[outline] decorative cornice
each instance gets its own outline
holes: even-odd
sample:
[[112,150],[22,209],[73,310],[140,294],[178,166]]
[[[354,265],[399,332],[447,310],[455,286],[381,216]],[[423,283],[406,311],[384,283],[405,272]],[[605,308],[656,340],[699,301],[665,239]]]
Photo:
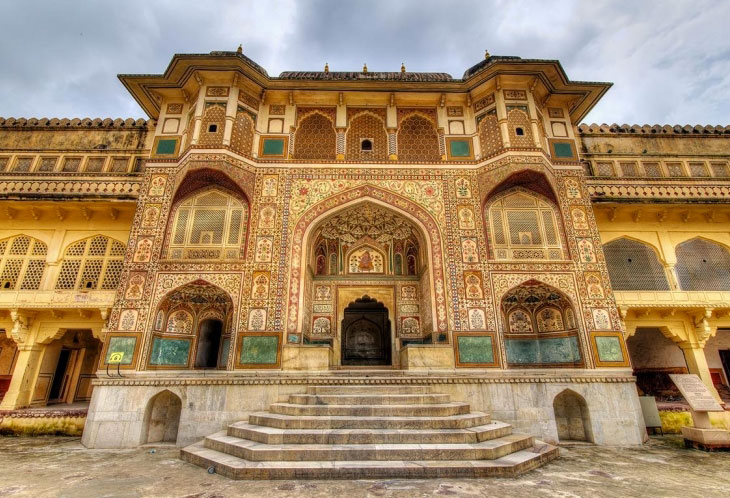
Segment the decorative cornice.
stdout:
[[598,179],[592,178],[587,180],[587,187],[589,194],[593,201],[621,199],[642,199],[663,200],[667,202],[695,199],[710,202],[721,202],[726,203],[730,195],[730,185],[726,182],[714,182],[710,185],[706,180],[700,184],[689,182],[684,179],[680,182],[674,181],[649,181],[645,178],[640,179],[624,180]]
[[15,118],[11,117],[7,118],[0,117],[0,128],[36,128],[59,129],[119,129],[146,130],[151,120],[127,118],[128,119],[97,118],[93,119],[89,118],[75,118],[71,119],[67,118]]
[[724,126],[719,125],[715,126],[709,125],[662,125],[656,124],[652,126],[647,124],[641,125],[636,124],[632,125],[604,124],[599,125],[595,123],[589,124],[582,123],[578,127],[579,134],[584,136],[589,135],[656,135],[660,136],[665,135],[730,135],[730,125]]
[[97,378],[92,382],[94,386],[190,386],[213,385],[299,385],[303,386],[314,385],[427,385],[460,384],[502,384],[525,383],[633,383],[637,379],[631,374],[609,374],[601,371],[598,375],[583,374],[559,375],[537,375],[525,376],[505,374],[497,376],[487,376],[490,372],[478,371],[484,375],[422,376],[382,377],[378,378],[364,377],[318,377],[314,375],[293,377],[287,376],[278,376],[273,372],[265,376],[242,376],[232,372],[230,377],[212,378],[208,377],[192,378],[171,377],[167,378],[156,377],[116,378]]
[[65,179],[37,178],[0,179],[0,198],[18,195],[29,196],[56,197],[60,196],[107,197],[136,199],[139,194],[142,178],[125,176],[123,180],[103,179],[89,179],[69,178]]

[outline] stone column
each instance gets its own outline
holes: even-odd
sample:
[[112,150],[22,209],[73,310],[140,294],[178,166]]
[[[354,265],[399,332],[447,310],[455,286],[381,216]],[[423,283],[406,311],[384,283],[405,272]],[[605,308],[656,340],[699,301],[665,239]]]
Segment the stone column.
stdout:
[[230,146],[234,122],[236,117],[238,104],[237,102],[240,89],[236,86],[232,86],[230,90],[226,107],[226,112],[224,130],[223,140],[222,142],[224,146]]
[[191,141],[191,145],[197,144],[199,139],[202,123],[202,117],[204,112],[205,102],[205,88],[201,85],[195,110],[194,117],[194,128],[193,135]]
[[0,406],[0,410],[11,410],[26,407],[30,405],[38,374],[45,346],[38,344],[18,344],[18,355],[9,388]]
[[510,147],[509,130],[507,120],[507,116],[506,107],[502,90],[500,89],[495,92],[496,109],[498,122],[500,127],[503,146],[505,149]]
[[698,375],[718,401],[722,403],[718,393],[713,384],[706,358],[702,345],[685,341],[678,344],[684,355],[688,367],[689,373]]
[[336,128],[336,160],[345,160],[345,154],[346,128]]
[[390,128],[386,131],[388,131],[388,148],[389,160],[394,160],[394,161],[398,159],[397,150],[397,128]]

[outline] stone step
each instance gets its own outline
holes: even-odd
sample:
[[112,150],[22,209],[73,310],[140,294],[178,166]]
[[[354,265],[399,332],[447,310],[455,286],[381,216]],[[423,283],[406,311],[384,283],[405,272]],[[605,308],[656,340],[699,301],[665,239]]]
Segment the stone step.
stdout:
[[228,426],[227,435],[266,444],[433,444],[438,444],[474,443],[511,435],[513,426],[502,422],[492,421],[491,423],[466,429],[284,429],[254,425],[243,422],[238,422]]
[[455,415],[437,417],[429,416],[309,416],[264,412],[256,412],[249,415],[249,424],[286,429],[464,429],[484,425],[490,423],[490,416],[482,412],[473,412]]
[[343,445],[321,444],[264,444],[227,435],[225,430],[205,438],[204,445],[208,448],[251,461],[300,461],[405,460],[492,460],[533,446],[534,438],[529,435],[516,433],[498,438],[476,443],[448,444],[347,444]]
[[428,394],[432,392],[431,386],[411,385],[397,385],[380,384],[376,385],[337,385],[315,386],[308,386],[306,390],[306,394],[319,395],[335,395],[342,394],[346,395],[359,394]]
[[181,450],[181,459],[204,468],[212,468],[215,472],[232,479],[369,479],[392,478],[436,478],[457,477],[468,478],[491,477],[514,477],[538,467],[558,457],[560,452],[556,447],[537,441],[533,446],[493,460],[475,460],[375,461],[282,461],[252,462],[205,447],[202,442],[196,443]]
[[384,394],[378,393],[376,394],[294,394],[289,396],[289,403],[295,404],[316,405],[392,405],[447,403],[451,402],[450,395],[446,394],[427,394],[423,393],[409,394]]
[[284,403],[274,403],[270,405],[269,411],[273,413],[296,416],[320,416],[324,417],[339,416],[381,416],[388,417],[392,416],[401,417],[441,417],[469,413],[470,409],[469,404],[458,402],[424,405],[307,405]]

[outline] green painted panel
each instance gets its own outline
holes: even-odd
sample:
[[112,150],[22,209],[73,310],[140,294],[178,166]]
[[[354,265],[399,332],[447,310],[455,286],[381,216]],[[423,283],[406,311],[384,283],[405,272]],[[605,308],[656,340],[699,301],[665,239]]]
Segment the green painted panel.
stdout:
[[120,365],[130,365],[133,359],[136,345],[137,337],[123,337],[115,336],[110,338],[105,360],[105,363],[109,363],[110,356],[114,353],[122,353],[123,355]]
[[595,339],[599,360],[602,362],[623,362],[625,361],[622,350],[619,337],[615,336],[596,336]]
[[227,366],[228,362],[231,340],[228,336],[222,340],[222,349],[219,366]]
[[458,336],[458,346],[459,360],[461,364],[476,363],[494,363],[494,359],[491,336]]
[[244,336],[242,341],[241,364],[276,364],[277,360],[278,346],[278,336]]
[[567,143],[553,143],[554,151],[555,153],[555,157],[564,158],[573,158],[574,156],[571,144]]
[[155,337],[153,341],[152,351],[150,359],[150,365],[179,366],[187,366],[191,342],[189,339],[172,339]]
[[450,153],[452,157],[470,157],[470,148],[468,140],[450,140]]
[[515,364],[548,364],[577,363],[581,361],[581,357],[577,337],[574,336],[570,337],[549,338],[537,339],[506,339],[506,350],[508,363]]
[[284,139],[283,138],[279,139],[264,139],[263,150],[263,155],[275,155],[280,156],[284,155]]
[[174,155],[177,143],[177,139],[160,139],[157,144],[157,148],[155,154],[160,155]]

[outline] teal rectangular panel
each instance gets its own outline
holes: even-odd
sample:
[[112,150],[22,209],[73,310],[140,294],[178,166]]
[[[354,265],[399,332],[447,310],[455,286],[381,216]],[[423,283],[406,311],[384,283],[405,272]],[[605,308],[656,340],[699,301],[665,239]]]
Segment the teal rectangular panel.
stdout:
[[574,156],[573,150],[570,143],[555,143],[553,144],[555,155],[555,157],[562,158],[573,158]]
[[150,365],[165,366],[187,366],[191,342],[189,339],[173,339],[154,337],[150,361]]
[[574,336],[570,337],[547,338],[541,339],[506,339],[506,350],[508,363],[515,364],[548,364],[579,363],[581,359],[580,351],[578,345],[577,337]]
[[494,357],[491,336],[458,336],[458,345],[459,363],[464,364],[472,363],[479,364],[489,364],[494,363]]
[[231,340],[228,336],[222,340],[221,348],[222,348],[220,357],[220,361],[219,366],[225,367],[228,362]]
[[109,341],[109,345],[106,352],[105,363],[109,363],[110,356],[114,353],[122,353],[123,355],[121,362],[118,362],[122,365],[130,365],[133,359],[136,345],[137,338],[135,336],[129,337],[112,336]]
[[450,153],[452,157],[470,157],[470,146],[468,140],[450,140]]
[[596,346],[600,362],[623,362],[625,361],[619,338],[618,336],[595,336]]
[[175,151],[177,143],[177,139],[160,139],[157,144],[157,148],[154,154],[161,155],[171,155],[175,154]]
[[278,139],[265,138],[263,145],[263,155],[266,156],[266,155],[283,156],[284,154],[284,144],[285,140],[282,138]]
[[278,342],[278,336],[244,336],[242,340],[241,356],[240,361],[241,364],[277,364]]

